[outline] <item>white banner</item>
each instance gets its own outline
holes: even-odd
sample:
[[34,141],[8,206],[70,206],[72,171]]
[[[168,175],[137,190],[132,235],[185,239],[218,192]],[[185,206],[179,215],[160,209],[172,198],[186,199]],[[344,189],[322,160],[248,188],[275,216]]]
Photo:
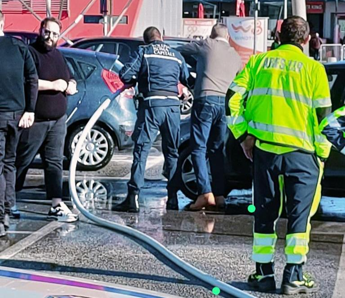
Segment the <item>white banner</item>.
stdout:
[[190,38],[204,39],[210,36],[212,27],[216,24],[217,20],[213,19],[198,19],[194,18],[192,19],[183,19],[183,37]]
[[[254,44],[254,17],[223,17],[223,23],[228,27],[230,43],[232,47],[234,47],[241,57],[243,62],[246,63],[249,59],[249,57],[253,54]],[[256,42],[257,53],[267,52],[267,45],[268,23],[268,18],[260,17],[257,21],[257,44]]]

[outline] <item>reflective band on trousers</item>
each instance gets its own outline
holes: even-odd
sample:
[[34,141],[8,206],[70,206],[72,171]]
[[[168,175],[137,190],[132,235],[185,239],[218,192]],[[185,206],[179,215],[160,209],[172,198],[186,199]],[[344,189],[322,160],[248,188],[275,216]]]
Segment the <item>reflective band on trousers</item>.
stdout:
[[275,246],[277,239],[277,238],[276,234],[264,234],[254,233],[253,251],[252,258],[255,262],[264,263],[266,263],[271,262],[274,256]]
[[306,256],[309,250],[308,244],[309,240],[305,238],[303,238],[307,236],[304,234],[294,234],[290,235],[287,235],[286,239],[286,243],[285,252],[287,260],[287,263],[298,264],[302,263],[306,261]]
[[313,107],[311,99],[303,95],[289,91],[285,90],[268,88],[257,88],[249,92],[249,97],[254,96],[260,96],[264,95],[275,96],[292,99],[293,100],[297,101],[306,105],[310,107]]
[[285,127],[261,123],[251,121],[250,123],[249,121],[249,126],[253,128],[265,131],[274,133],[278,133],[296,137],[307,141],[311,143],[313,142],[312,137],[308,136],[305,132]]
[[242,87],[239,86],[233,83],[232,83],[230,87],[228,88],[235,92],[240,94],[240,95],[244,96],[247,92],[246,88]]

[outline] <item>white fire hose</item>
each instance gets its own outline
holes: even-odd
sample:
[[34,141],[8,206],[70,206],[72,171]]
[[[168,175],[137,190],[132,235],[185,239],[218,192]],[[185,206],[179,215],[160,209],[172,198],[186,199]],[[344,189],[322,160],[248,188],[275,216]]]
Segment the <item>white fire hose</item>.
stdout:
[[85,208],[78,197],[75,184],[76,184],[75,178],[78,159],[81,150],[86,137],[103,112],[110,104],[111,100],[107,98],[96,111],[85,126],[76,146],[74,153],[71,160],[69,172],[69,188],[72,199],[73,202],[79,211],[88,219],[104,227],[115,231],[139,240],[153,248],[174,264],[196,278],[213,287],[217,287],[221,290],[220,295],[223,293],[229,294],[235,297],[245,298],[255,297],[219,280],[203,272],[182,260],[182,259],[175,255],[160,243],[154,239],[141,232],[126,226],[122,225],[103,219],[92,214]]

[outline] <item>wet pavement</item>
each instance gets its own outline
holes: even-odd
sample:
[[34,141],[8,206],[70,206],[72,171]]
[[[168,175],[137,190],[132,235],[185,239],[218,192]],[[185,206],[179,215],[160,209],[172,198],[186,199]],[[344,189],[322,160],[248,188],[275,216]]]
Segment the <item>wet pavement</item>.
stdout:
[[[96,225],[82,217],[80,221],[74,224],[66,224],[47,220],[46,214],[50,203],[46,201],[42,177],[40,171],[32,170],[24,191],[20,193],[18,207],[22,212],[21,220],[12,220],[9,236],[0,239],[0,266],[29,270],[44,274],[54,274],[129,286],[184,297],[217,297],[211,292],[212,287],[197,280],[167,261],[157,252],[135,240]],[[111,212],[111,206],[120,202],[125,198],[127,181],[130,165],[130,156],[125,155],[114,157],[114,161],[105,169],[96,173],[91,177],[90,173],[79,173],[77,180],[77,188],[80,198],[92,213],[102,218],[138,229],[157,240],[178,256],[199,269],[221,280],[246,291],[258,297],[279,297],[279,293],[271,294],[251,292],[245,282],[248,275],[254,268],[250,258],[252,239],[252,217],[245,208],[251,201],[250,189],[234,191],[229,195],[227,214],[212,212],[187,212],[182,209],[191,201],[179,193],[180,211],[165,211],[166,194],[166,181],[160,176],[162,161],[158,154],[153,154],[146,175],[147,179],[140,200],[141,209],[139,214]],[[333,297],[333,292],[338,292],[342,285],[339,279],[344,271],[341,265],[345,230],[345,224],[333,220],[343,221],[342,206],[344,198],[324,197],[318,215],[317,221],[313,221],[309,258],[305,269],[313,274],[321,286],[318,294],[304,295],[302,297]],[[279,233],[276,258],[277,286],[280,285],[284,261],[284,240],[286,220],[282,219],[277,226]],[[65,186],[64,199],[69,200],[68,190]],[[220,297],[227,297],[220,292]]]

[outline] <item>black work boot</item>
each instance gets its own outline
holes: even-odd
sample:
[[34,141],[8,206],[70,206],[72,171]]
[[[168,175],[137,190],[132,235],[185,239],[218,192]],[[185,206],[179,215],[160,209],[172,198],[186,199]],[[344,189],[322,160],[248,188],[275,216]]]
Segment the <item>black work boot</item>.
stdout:
[[166,206],[167,211],[168,210],[179,210],[178,203],[178,197],[176,193],[177,192],[174,192],[168,191],[168,198]]
[[139,195],[134,193],[128,193],[128,194],[125,200],[121,203],[112,207],[112,211],[126,212],[137,213],[139,212],[139,203],[138,201]]
[[248,277],[248,285],[252,288],[258,291],[265,292],[271,292],[276,290],[276,286],[274,274],[274,264],[273,262],[265,264],[261,263],[256,263],[256,272],[252,274]]
[[307,273],[303,273],[302,264],[286,264],[283,275],[282,287],[281,288],[282,293],[286,295],[301,294],[303,293],[307,294],[316,292],[318,289],[315,282],[311,276],[311,275]]

